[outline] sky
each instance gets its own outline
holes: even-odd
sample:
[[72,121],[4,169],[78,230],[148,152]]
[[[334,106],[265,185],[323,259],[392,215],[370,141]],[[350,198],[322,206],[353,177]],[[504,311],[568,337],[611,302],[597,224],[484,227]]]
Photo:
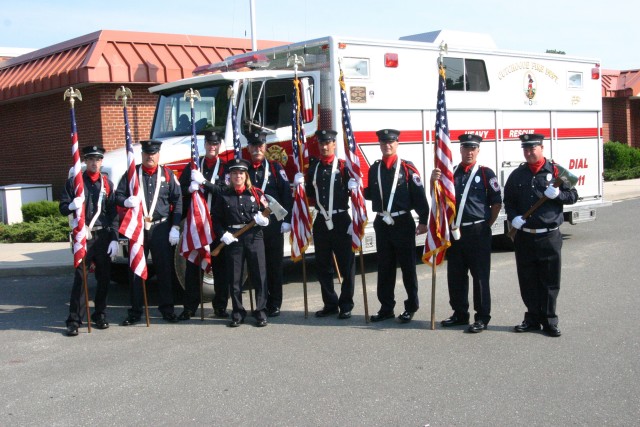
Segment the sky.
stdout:
[[[640,2],[618,2],[614,4],[592,0],[541,0],[530,2],[511,0],[454,1],[410,0],[255,0],[256,38],[296,42],[329,35],[395,40],[403,36],[445,29],[489,34],[499,49],[541,53],[549,49],[564,51],[568,55],[596,59],[604,69],[640,69],[640,56],[637,52],[640,45],[640,34],[635,25],[640,13]],[[103,29],[170,33],[224,37],[251,38],[250,0],[196,0],[178,1],[156,0],[152,2],[131,0],[24,0],[18,1],[0,0],[0,48],[42,48]]]

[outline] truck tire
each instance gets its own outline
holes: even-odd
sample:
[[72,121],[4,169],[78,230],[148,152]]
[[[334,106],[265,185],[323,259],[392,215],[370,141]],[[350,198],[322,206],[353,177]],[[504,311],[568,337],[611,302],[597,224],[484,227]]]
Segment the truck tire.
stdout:
[[[177,280],[180,286],[184,290],[185,288],[185,281],[184,283],[187,259],[181,254],[179,247],[179,243],[174,250],[174,269]],[[207,273],[203,271],[203,294],[204,302],[211,302],[215,293],[213,285],[214,281],[212,273]],[[182,240],[182,234],[180,240]]]

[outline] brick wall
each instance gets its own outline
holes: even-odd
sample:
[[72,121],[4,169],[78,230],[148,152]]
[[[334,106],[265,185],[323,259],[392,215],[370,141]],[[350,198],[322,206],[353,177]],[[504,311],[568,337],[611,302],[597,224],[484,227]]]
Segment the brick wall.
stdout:
[[[69,102],[63,100],[63,91],[54,94],[0,105],[0,149],[2,153],[0,157],[0,186],[18,183],[52,184],[54,200],[59,198],[72,163],[71,150]],[[115,91],[120,86],[111,84],[80,87],[83,101],[75,103],[77,125],[80,147],[91,145],[103,145],[107,151],[124,146],[124,132],[122,102],[115,100]],[[133,141],[149,138],[157,96],[148,92],[149,85],[128,86],[132,91],[132,98],[128,102],[128,111]]]

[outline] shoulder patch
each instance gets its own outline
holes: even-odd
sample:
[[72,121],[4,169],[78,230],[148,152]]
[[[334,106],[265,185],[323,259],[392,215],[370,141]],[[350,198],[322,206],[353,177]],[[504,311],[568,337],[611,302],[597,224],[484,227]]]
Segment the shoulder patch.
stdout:
[[288,178],[285,171],[283,170],[285,169],[280,169],[279,174],[280,172],[280,175],[284,181],[289,182]]
[[423,185],[422,181],[419,175],[417,174],[413,174],[412,177],[413,181],[418,187],[422,187]]
[[489,180],[489,183],[492,189],[496,192],[500,192],[500,188],[497,177],[494,177]]

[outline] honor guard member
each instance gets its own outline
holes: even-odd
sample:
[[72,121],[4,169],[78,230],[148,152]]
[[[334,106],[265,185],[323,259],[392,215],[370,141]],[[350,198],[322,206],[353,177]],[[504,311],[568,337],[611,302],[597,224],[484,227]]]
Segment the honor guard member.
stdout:
[[[456,217],[451,228],[452,244],[447,251],[447,276],[450,304],[455,313],[441,322],[442,326],[467,325],[469,321],[469,279],[469,271],[473,279],[473,300],[475,313],[474,322],[467,330],[475,334],[486,329],[491,317],[490,277],[492,226],[499,214],[502,204],[501,190],[494,170],[477,164],[477,157],[480,151],[481,137],[473,134],[464,134],[459,137],[462,162],[454,168],[454,183],[456,199]],[[441,178],[441,171],[435,168],[430,178],[432,183]]]
[[[84,204],[84,209],[87,234],[85,263],[95,265],[95,274],[97,285],[94,300],[94,312],[91,316],[91,320],[95,323],[96,328],[105,329],[109,327],[106,315],[108,288],[110,281],[110,257],[115,256],[118,250],[117,215],[113,183],[104,175],[100,172],[105,151],[102,147],[92,146],[82,148],[86,169],[82,175],[84,186],[84,197],[75,197],[74,179],[70,178],[67,182],[60,198],[59,209],[62,215],[69,215]],[[66,321],[68,336],[78,336],[78,326],[82,324],[86,309],[84,293],[82,265],[75,269],[74,280],[70,298],[69,315]]]
[[267,274],[268,295],[266,308],[268,317],[279,316],[283,297],[282,290],[283,281],[282,266],[284,254],[284,233],[291,231],[291,212],[293,201],[290,183],[283,167],[276,161],[271,161],[265,158],[266,148],[266,132],[254,133],[247,134],[248,144],[248,150],[251,157],[251,164],[248,171],[251,182],[264,193],[271,196],[288,212],[283,221],[278,221],[271,218],[269,225],[263,229]]
[[[415,236],[427,232],[429,209],[424,186],[418,171],[411,162],[400,159],[397,154],[400,132],[393,129],[384,129],[376,132],[383,158],[375,162],[369,170],[368,177],[369,186],[364,191],[365,198],[372,201],[372,210],[377,213],[374,223],[378,260],[377,294],[381,307],[377,314],[371,316],[371,321],[376,322],[394,318],[396,270],[399,262],[407,298],[404,303],[404,312],[397,317],[401,323],[409,323],[419,308]],[[420,218],[417,226],[410,210],[415,210]]]
[[[190,204],[191,194],[196,191],[201,190],[211,213],[216,199],[219,194],[226,186],[225,179],[227,171],[225,162],[218,156],[222,140],[222,136],[218,133],[208,129],[204,132],[205,146],[205,156],[199,160],[199,170],[191,170],[190,163],[186,165],[180,177],[180,183],[183,196],[183,217],[186,217]],[[219,255],[212,258],[212,272],[214,280],[214,295],[212,303],[215,318],[228,318],[227,307],[229,296],[229,286],[226,276],[223,249]],[[178,320],[189,320],[194,314],[200,304],[199,266],[187,260],[185,274],[185,291],[183,312],[178,316]],[[221,242],[217,234],[215,239],[210,245],[213,249]]]
[[[234,159],[227,164],[230,174],[230,186],[220,193],[216,200],[212,214],[213,223],[216,235],[221,236],[221,241],[227,245],[224,256],[226,264],[228,282],[231,287],[232,317],[228,327],[237,327],[244,322],[246,311],[242,302],[243,269],[245,261],[248,267],[248,276],[256,295],[256,307],[253,315],[256,320],[256,326],[263,327],[267,325],[266,306],[267,294],[266,271],[263,235],[263,228],[269,225],[269,218],[263,215],[261,211],[266,207],[266,201],[262,192],[259,188],[253,186],[248,176],[249,161],[241,159]],[[249,224],[254,219],[256,225],[236,238],[232,235]]]
[[[173,272],[172,268],[173,252],[171,247],[179,242],[179,226],[182,215],[182,198],[180,186],[172,171],[168,168],[159,164],[161,140],[145,140],[140,142],[142,151],[142,164],[136,167],[140,187],[139,196],[129,195],[129,186],[126,172],[121,179],[116,192],[117,204],[128,209],[142,204],[144,220],[144,251],[146,256],[151,253],[158,284],[158,307],[164,320],[172,323],[179,322],[174,312],[173,286],[172,282]],[[131,307],[126,318],[120,325],[127,326],[140,322],[143,306],[143,291],[140,278],[130,270],[131,296]]]
[[[315,133],[321,158],[312,160],[305,178],[301,173],[296,174],[295,185],[306,184],[305,191],[314,197],[317,212],[313,227],[313,238],[315,249],[316,272],[320,283],[324,308],[314,313],[318,317],[325,317],[337,313],[339,319],[349,319],[354,305],[353,299],[355,276],[355,256],[351,247],[351,236],[350,232],[351,218],[348,211],[349,192],[348,188],[349,176],[344,160],[339,160],[335,155],[337,131],[332,130],[319,130]],[[334,256],[343,279],[339,298],[334,289]]]
[[[527,310],[521,324],[514,327],[516,332],[539,331],[541,326],[547,335],[557,337],[561,335],[556,312],[556,302],[560,288],[562,236],[559,227],[563,221],[563,205],[576,203],[579,193],[564,179],[558,188],[553,185],[559,174],[557,166],[550,160],[544,157],[543,148],[544,135],[538,134],[522,134],[520,138],[526,163],[523,163],[511,173],[505,185],[504,202],[508,220],[517,231],[514,241],[516,264],[521,295]],[[548,199],[527,218],[522,217],[543,195]]]

